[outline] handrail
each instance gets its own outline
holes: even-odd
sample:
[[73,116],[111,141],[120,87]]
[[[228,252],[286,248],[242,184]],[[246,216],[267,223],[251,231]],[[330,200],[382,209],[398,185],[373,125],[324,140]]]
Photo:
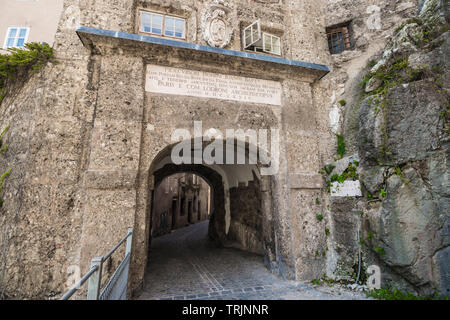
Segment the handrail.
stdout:
[[[88,293],[87,298],[97,300],[100,292],[100,286],[103,263],[110,258],[119,247],[127,240],[127,243],[125,257],[131,253],[131,245],[132,241],[133,228],[129,228],[126,236],[110,251],[104,256],[100,257],[93,258],[91,261],[91,267],[89,271],[83,276],[77,284],[76,284],[62,296],[60,300],[66,300],[70,299],[81,286],[89,279]],[[91,278],[94,274],[95,276]]]
[[93,267],[81,278],[81,280],[68,291],[62,296],[60,300],[67,300],[71,298],[75,293],[90,277],[90,276],[100,267],[97,265]]
[[103,257],[102,256],[102,261],[105,262],[126,240],[131,236],[133,232],[131,228],[128,233],[113,249],[107,254]]

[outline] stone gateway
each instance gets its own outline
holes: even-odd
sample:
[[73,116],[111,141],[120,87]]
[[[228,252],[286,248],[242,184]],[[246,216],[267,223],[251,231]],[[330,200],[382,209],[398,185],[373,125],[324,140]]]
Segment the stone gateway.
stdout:
[[[420,12],[417,1],[367,1],[306,0],[298,1],[266,0],[167,0],[64,0],[53,44],[56,59],[22,83],[10,87],[0,103],[0,130],[10,125],[1,140],[9,146],[0,159],[1,174],[11,167],[11,174],[5,179],[0,217],[0,298],[57,299],[68,289],[66,284],[72,270],[89,271],[91,258],[105,255],[133,227],[128,297],[134,297],[144,288],[147,265],[152,259],[152,238],[209,218],[208,237],[216,247],[239,249],[259,256],[269,271],[284,279],[307,282],[327,277],[352,283],[366,281],[368,266],[380,265],[381,285],[394,284],[420,294],[448,294],[448,207],[448,135],[445,109],[448,87],[448,32],[441,26],[448,24],[443,1],[426,0]],[[226,146],[227,138],[218,134],[233,130],[279,133],[279,143],[268,151],[278,158],[276,173],[265,175],[266,162],[249,160],[260,143],[247,137],[230,139],[238,146],[212,156],[245,160],[244,164],[208,163],[202,162],[174,163],[171,152],[179,146],[171,137],[178,128],[187,130],[193,156],[212,146]],[[390,92],[394,101],[405,99],[407,107],[383,108],[358,85],[396,67],[402,77],[397,87],[369,89],[379,95]],[[419,14],[424,24],[436,22],[436,38],[412,44],[423,24],[401,25]],[[392,51],[440,64],[428,73],[413,68],[414,59],[397,61]],[[121,259],[113,257],[103,275],[104,281],[114,272]],[[441,86],[438,93],[425,75],[433,73]],[[417,147],[414,152],[404,146],[409,136]],[[5,43],[16,44],[20,39],[12,35]],[[422,110],[412,97],[416,97],[428,107]],[[197,133],[195,124],[201,121],[204,132]],[[406,129],[412,126],[420,128],[414,135]],[[215,310],[196,310],[213,316]],[[370,74],[368,66],[381,70]],[[76,298],[86,297],[83,288]],[[329,192],[344,185],[340,193]],[[426,53],[419,50],[430,43]],[[123,257],[123,247],[116,254]]]

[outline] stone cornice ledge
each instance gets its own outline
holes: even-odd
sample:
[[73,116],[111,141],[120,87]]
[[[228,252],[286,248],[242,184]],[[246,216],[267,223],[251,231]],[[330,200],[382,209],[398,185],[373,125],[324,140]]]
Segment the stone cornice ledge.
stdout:
[[270,56],[247,52],[216,48],[203,45],[163,38],[154,37],[115,31],[101,29],[89,27],[81,26],[76,31],[81,40],[85,46],[94,41],[92,36],[102,37],[119,40],[143,44],[148,44],[161,47],[169,47],[181,50],[186,50],[206,54],[214,54],[218,56],[226,56],[237,59],[243,59],[251,61],[263,62],[274,66],[287,67],[299,71],[308,72],[314,74],[316,79],[320,79],[331,71],[327,65],[317,64],[301,61],[285,59],[277,57]]

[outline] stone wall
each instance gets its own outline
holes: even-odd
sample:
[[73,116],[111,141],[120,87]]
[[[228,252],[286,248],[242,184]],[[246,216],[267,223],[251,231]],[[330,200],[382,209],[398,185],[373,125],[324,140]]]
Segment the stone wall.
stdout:
[[232,246],[252,252],[260,254],[264,254],[262,239],[262,219],[260,182],[256,176],[254,176],[254,180],[249,182],[247,186],[243,183],[237,187],[231,188],[230,191],[230,196],[233,200],[231,203],[231,222],[229,233],[229,246]]

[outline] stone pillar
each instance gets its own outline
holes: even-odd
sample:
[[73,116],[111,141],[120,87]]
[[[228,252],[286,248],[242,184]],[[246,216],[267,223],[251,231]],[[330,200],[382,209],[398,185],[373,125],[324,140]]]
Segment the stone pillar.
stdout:
[[311,87],[309,83],[285,80],[283,84],[286,93],[283,111],[286,116],[285,120],[288,167],[288,182],[287,187],[289,191],[288,205],[292,252],[294,263],[296,280],[310,280],[323,274],[326,246],[326,238],[324,222],[318,220],[317,215],[323,214],[321,203],[322,178],[318,173],[320,166],[318,138],[315,133],[316,115],[315,108],[313,104]]
[[[135,216],[138,205],[142,207],[142,203],[137,203],[137,192],[143,182],[138,177],[141,142],[144,93],[143,88],[143,73],[144,66],[141,58],[118,55],[107,55],[102,57],[97,101],[91,135],[87,170],[84,175],[84,212],[81,243],[82,247],[81,256],[81,264],[83,272],[87,268],[89,259],[95,256],[106,254],[126,233],[128,227],[135,227]],[[141,240],[140,229],[137,229],[133,238],[133,256],[136,249],[136,243]],[[118,260],[123,256],[118,253]]]

